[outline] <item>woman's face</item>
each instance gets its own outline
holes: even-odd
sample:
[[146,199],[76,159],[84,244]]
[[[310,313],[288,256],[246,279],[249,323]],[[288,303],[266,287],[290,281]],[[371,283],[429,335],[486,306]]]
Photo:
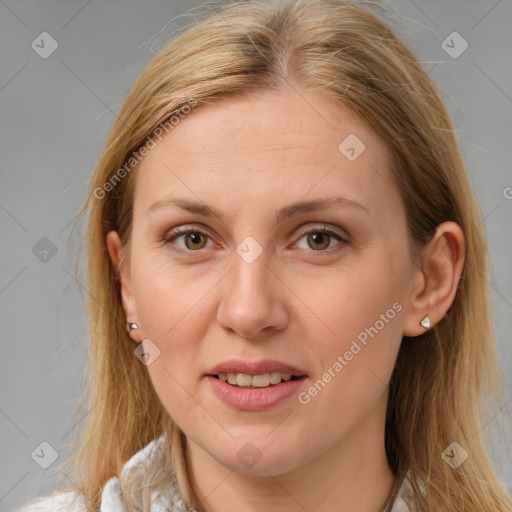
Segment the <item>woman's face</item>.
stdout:
[[[389,152],[383,142],[349,110],[319,93],[274,92],[252,97],[227,98],[193,110],[148,153],[137,171],[129,268],[123,269],[122,292],[128,321],[138,322],[148,351],[158,355],[146,366],[155,390],[166,409],[186,435],[192,449],[234,471],[249,474],[282,474],[351,441],[355,455],[357,434],[375,434],[382,446],[388,384],[403,334],[415,272],[408,253],[405,211],[391,177]],[[210,375],[220,373],[242,373],[238,384],[255,386],[250,389],[238,389]],[[115,231],[108,235],[109,251],[119,243]],[[238,359],[223,372],[213,367]],[[282,381],[282,374],[293,373],[302,378]],[[199,206],[186,209],[170,202],[178,201]],[[190,230],[193,234],[174,233],[177,228]],[[269,378],[282,383],[269,386]],[[254,379],[246,375],[269,374]],[[266,361],[260,368],[250,365]]]

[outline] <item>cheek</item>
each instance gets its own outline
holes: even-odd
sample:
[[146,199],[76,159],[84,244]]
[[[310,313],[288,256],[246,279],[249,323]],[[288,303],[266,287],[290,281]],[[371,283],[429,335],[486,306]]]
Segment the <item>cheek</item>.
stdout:
[[[319,401],[326,407],[325,414],[332,415],[338,411],[342,417],[347,409],[354,411],[372,405],[382,392],[391,375],[402,338],[402,314],[403,308],[401,290],[405,286],[394,273],[391,262],[374,259],[373,264],[351,269],[350,273],[340,272],[333,276],[329,287],[308,296],[308,303],[321,323],[316,320],[310,322],[309,339],[316,340],[312,352],[321,366],[303,401],[314,401],[316,396],[325,395]],[[334,402],[338,407],[334,411],[327,408]],[[312,328],[314,323],[317,329],[321,324],[320,335]]]
[[202,374],[208,369],[205,365],[213,360],[205,356],[204,339],[208,338],[208,332],[213,320],[210,299],[220,276],[211,271],[170,264],[171,258],[162,250],[152,254],[141,254],[138,259],[133,258],[132,273],[132,285],[137,313],[145,338],[149,338],[160,349],[160,355],[147,367],[155,390],[168,411],[178,419],[181,410],[189,410],[191,399],[202,379]]
[[[350,315],[355,309],[351,305],[331,316],[336,336],[331,336],[331,340],[322,339],[312,354],[322,367],[298,396],[298,412],[301,417],[313,419],[308,424],[309,432],[302,432],[303,443],[311,443],[310,449],[315,450],[315,443],[324,442],[328,444],[342,439],[356,429],[372,411],[381,398],[391,377],[401,338],[398,326],[396,309],[383,309],[385,315],[388,310],[387,324],[380,317],[381,307],[366,308],[364,316]],[[322,431],[330,441],[319,440],[316,431]]]
[[406,287],[393,272],[392,264],[367,257],[366,263],[348,270],[336,271],[320,286],[304,295],[307,299],[308,306],[317,320],[309,322],[321,328],[322,336],[315,335],[311,331],[311,337],[318,339],[314,346],[324,352],[349,350],[352,341],[357,339],[363,344],[367,341],[369,346],[372,339],[379,340],[379,345],[386,344],[400,336],[401,328],[401,318],[400,313],[403,308],[403,291]]
[[163,250],[155,254],[153,258],[149,255],[142,256],[132,268],[132,283],[137,313],[144,330],[144,335],[164,345],[168,343],[190,345],[186,340],[195,338],[189,331],[192,324],[191,318],[201,315],[203,308],[202,304],[208,292],[215,284],[215,278],[212,273],[201,275],[189,268],[177,265],[171,265]]

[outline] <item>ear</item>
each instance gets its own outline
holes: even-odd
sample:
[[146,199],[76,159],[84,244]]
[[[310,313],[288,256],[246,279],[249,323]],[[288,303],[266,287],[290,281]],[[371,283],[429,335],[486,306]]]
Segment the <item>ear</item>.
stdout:
[[123,253],[126,249],[122,244],[118,234],[116,231],[111,231],[107,233],[106,242],[111,261],[116,270],[120,283],[120,289],[123,307],[126,316],[127,322],[133,322],[138,323],[136,310],[131,287],[130,271],[127,264],[123,259]]
[[432,327],[440,322],[452,304],[457,291],[465,260],[465,240],[461,227],[452,221],[439,224],[432,240],[423,251],[421,267],[415,271],[415,276],[411,283],[408,303],[409,307],[404,325],[403,335],[413,337],[425,333],[425,328],[419,323],[428,314]]

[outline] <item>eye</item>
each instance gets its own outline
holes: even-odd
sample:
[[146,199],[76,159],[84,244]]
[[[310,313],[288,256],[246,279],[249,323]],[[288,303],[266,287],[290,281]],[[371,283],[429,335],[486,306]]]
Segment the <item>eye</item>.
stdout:
[[184,236],[183,240],[186,247],[178,247],[177,251],[192,251],[192,252],[205,247],[206,243],[203,243],[205,239],[209,238],[208,234],[200,229],[196,228],[179,228],[173,231],[163,240],[167,244],[176,245],[174,241]]
[[[299,241],[306,237],[307,248],[312,248],[316,252],[329,252],[334,247],[329,247],[333,238],[339,242],[338,246],[348,243],[342,236],[337,233],[322,226],[323,227],[308,228],[300,230],[298,234],[303,235]],[[328,250],[324,249],[328,248]]]

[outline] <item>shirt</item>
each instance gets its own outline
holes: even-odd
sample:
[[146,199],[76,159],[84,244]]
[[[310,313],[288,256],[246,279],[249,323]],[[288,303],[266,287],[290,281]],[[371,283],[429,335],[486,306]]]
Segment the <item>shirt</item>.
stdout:
[[[53,495],[31,501],[14,512],[86,512],[85,499],[80,495],[72,506],[71,501],[77,494],[73,491],[63,491]],[[182,499],[175,479],[172,479],[164,493],[152,493],[152,499],[151,512],[189,512]],[[401,481],[396,481],[390,497],[386,503],[378,512],[414,512],[405,501],[404,496],[407,492],[414,493],[410,481],[412,474],[410,469]],[[115,476],[107,481],[102,492],[100,512],[127,512],[125,507],[122,503],[119,478]],[[148,465],[155,450],[159,449],[164,441],[164,433],[132,456],[124,465],[122,471],[122,478],[129,471],[140,465]],[[424,482],[416,475],[420,489],[424,491]]]

